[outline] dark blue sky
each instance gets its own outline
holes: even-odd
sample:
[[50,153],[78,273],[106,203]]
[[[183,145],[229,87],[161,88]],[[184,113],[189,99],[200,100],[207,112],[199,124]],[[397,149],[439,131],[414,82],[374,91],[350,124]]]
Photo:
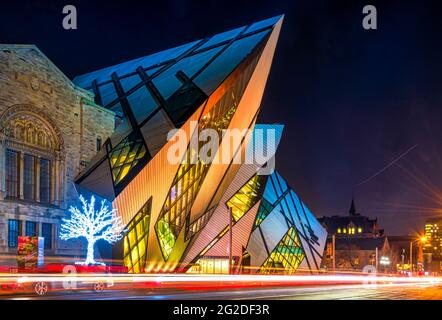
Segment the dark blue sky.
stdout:
[[[378,218],[389,234],[419,232],[426,217],[442,214],[442,43],[442,10],[432,1],[306,1],[202,1],[117,1],[41,1],[0,4],[0,43],[34,43],[70,77],[158,51],[281,13],[286,15],[262,107],[260,122],[283,122],[286,126],[277,157],[277,167],[317,216],[347,213],[353,191],[359,212]],[[62,6],[75,3],[79,13],[78,31],[65,31],[62,27]],[[362,9],[365,4],[375,4],[378,9],[378,31],[367,31],[362,28]],[[377,178],[355,189],[354,185],[375,173],[416,143],[416,148]]]

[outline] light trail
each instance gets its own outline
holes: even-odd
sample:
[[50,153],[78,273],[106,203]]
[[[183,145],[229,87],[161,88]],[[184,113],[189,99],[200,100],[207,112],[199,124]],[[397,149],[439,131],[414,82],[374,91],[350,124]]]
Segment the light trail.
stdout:
[[231,284],[235,283],[242,284],[257,284],[262,285],[275,283],[294,284],[292,285],[309,283],[313,284],[330,283],[417,283],[442,284],[442,278],[438,277],[409,277],[365,275],[224,275],[220,274],[214,275],[200,275],[166,274],[162,275],[154,274],[140,274],[132,275],[126,274],[122,275],[116,274],[82,274],[76,275],[44,274],[0,274],[0,284],[13,282],[20,283],[31,283],[43,281],[48,282],[55,282],[77,281],[86,283],[91,282],[105,282],[107,281],[120,282],[170,284],[187,284],[200,283]]

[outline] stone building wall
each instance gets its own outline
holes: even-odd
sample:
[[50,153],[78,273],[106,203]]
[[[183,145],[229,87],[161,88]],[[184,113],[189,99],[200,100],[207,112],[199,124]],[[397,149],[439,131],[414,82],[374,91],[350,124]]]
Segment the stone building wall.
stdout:
[[[48,255],[79,255],[83,253],[79,242],[66,243],[58,239],[60,221],[65,215],[69,203],[76,200],[77,194],[73,180],[97,152],[97,138],[104,142],[114,131],[114,113],[94,104],[92,93],[76,87],[39,49],[31,45],[0,45],[0,253],[15,254],[17,249],[8,247],[8,219],[17,219],[22,221],[21,232],[24,236],[25,221],[36,221],[40,230],[42,222],[53,224],[53,234],[52,249],[46,251]],[[23,154],[29,154],[35,157],[35,191],[33,200],[23,199],[23,172],[20,172],[19,193],[16,197],[8,196],[6,190],[6,150],[16,151],[19,156],[19,170],[23,170]],[[50,203],[41,203],[39,197],[40,158],[50,159]],[[41,236],[41,230],[37,231]]]

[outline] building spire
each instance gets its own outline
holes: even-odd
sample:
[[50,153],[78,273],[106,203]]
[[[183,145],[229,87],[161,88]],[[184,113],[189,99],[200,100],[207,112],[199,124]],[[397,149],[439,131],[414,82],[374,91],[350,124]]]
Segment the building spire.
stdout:
[[352,197],[351,208],[350,206],[349,212],[350,216],[355,216],[356,214],[356,210],[354,201],[354,197]]

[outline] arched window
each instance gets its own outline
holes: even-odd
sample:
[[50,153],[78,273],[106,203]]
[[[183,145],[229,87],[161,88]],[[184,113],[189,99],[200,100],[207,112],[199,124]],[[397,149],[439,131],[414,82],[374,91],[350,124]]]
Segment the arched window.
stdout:
[[61,160],[59,155],[62,147],[61,138],[55,127],[49,119],[42,113],[36,112],[37,108],[22,106],[9,108],[0,119],[0,130],[3,134],[2,139],[2,146],[5,156],[5,190],[7,198],[18,198],[28,201],[39,202],[45,204],[59,204],[61,200],[58,192],[54,191],[60,187],[60,166]]

